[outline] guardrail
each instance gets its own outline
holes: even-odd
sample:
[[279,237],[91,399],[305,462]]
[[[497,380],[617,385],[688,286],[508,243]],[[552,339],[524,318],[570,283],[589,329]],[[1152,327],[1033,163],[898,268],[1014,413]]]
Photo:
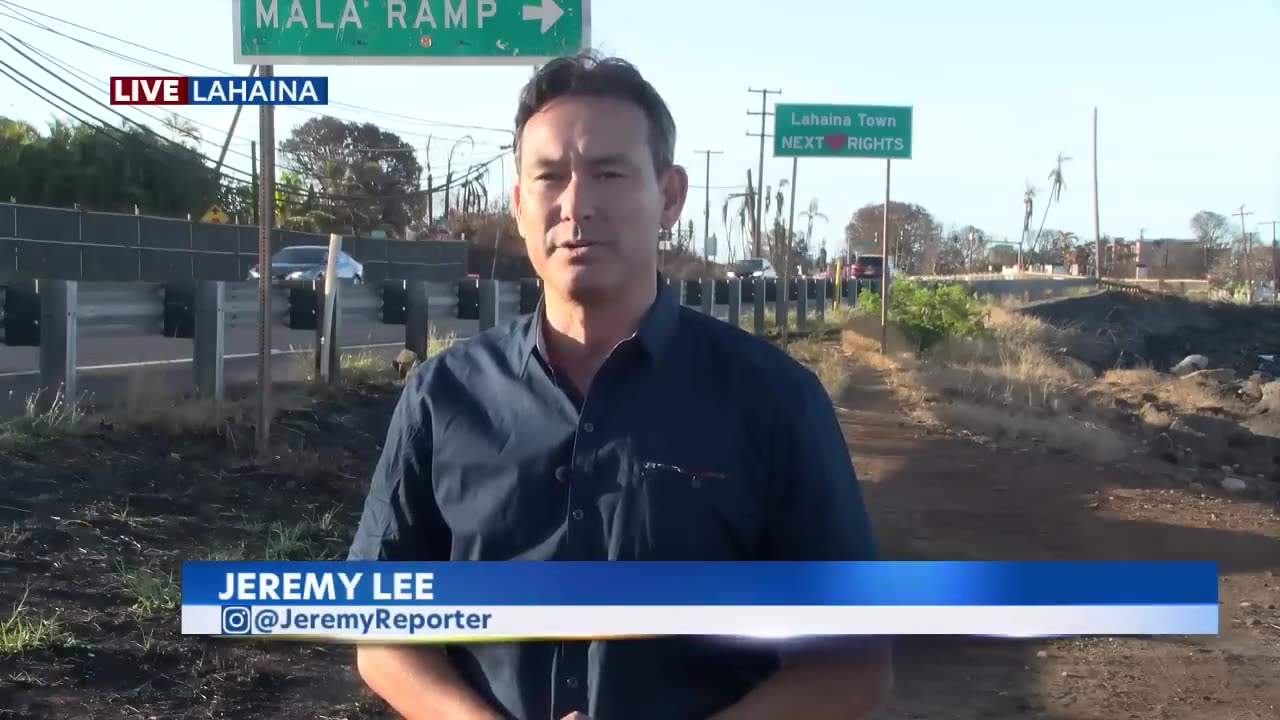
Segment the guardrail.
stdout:
[[[40,387],[61,390],[62,397],[76,396],[77,341],[81,338],[156,336],[193,340],[193,368],[196,391],[201,395],[222,398],[226,331],[257,327],[259,315],[258,286],[255,282],[202,281],[183,284],[84,282],[72,280],[25,280],[0,288],[0,319],[5,345],[39,347]],[[317,369],[338,369],[335,359],[341,349],[335,339],[343,322],[367,322],[405,326],[405,346],[421,355],[425,352],[431,320],[443,318],[477,321],[482,332],[509,318],[534,311],[541,296],[540,281],[530,279],[516,282],[467,279],[448,282],[402,281],[373,284],[344,282],[335,290],[335,326],[323,329],[325,295],[323,283],[271,288],[272,326],[316,331]],[[755,334],[766,332],[769,303],[773,305],[774,326],[805,331],[814,316],[821,322],[836,291],[834,281],[808,278],[789,281],[785,299],[777,279],[707,279],[668,279],[668,289],[683,303],[738,325],[750,316]],[[878,292],[878,282],[842,283],[839,293],[847,304],[854,304],[863,286]],[[43,392],[40,397],[56,397],[58,393]]]

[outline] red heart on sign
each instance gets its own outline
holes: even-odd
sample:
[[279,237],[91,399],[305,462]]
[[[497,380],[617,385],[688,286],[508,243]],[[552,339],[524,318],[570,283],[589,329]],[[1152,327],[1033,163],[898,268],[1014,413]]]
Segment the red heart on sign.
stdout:
[[825,144],[833,151],[839,151],[844,147],[847,140],[847,135],[843,133],[829,133],[824,136]]

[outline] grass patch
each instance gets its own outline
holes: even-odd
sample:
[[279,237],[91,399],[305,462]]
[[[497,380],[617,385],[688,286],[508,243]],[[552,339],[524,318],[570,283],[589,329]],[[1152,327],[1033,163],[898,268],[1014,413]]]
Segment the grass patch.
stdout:
[[131,569],[122,562],[117,562],[118,571],[111,576],[114,586],[126,594],[131,600],[130,611],[138,615],[149,616],[171,611],[178,607],[180,596],[180,588],[174,577],[173,571],[163,569],[160,562],[153,562],[143,566]]
[[28,594],[24,592],[23,597],[16,603],[8,617],[0,621],[0,655],[16,655],[41,650],[75,645],[75,638],[71,633],[65,630],[55,616],[51,618],[40,617],[26,605]]
[[44,401],[44,395],[38,392],[26,397],[23,415],[10,418],[0,418],[0,448],[13,449],[56,436],[75,432],[82,428],[85,412],[80,402],[67,398],[60,390],[48,397],[48,401]]
[[346,530],[346,521],[340,517],[340,508],[334,508],[322,513],[312,513],[295,522],[276,521],[269,523],[246,523],[245,529],[248,536],[240,545],[223,547],[220,551],[227,554],[242,554],[248,549],[255,558],[269,561],[288,560],[337,560],[343,558],[347,545],[342,533]]

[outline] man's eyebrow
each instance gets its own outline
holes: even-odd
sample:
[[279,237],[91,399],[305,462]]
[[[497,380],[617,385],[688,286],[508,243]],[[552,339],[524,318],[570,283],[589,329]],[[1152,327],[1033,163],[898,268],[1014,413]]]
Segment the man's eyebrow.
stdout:
[[[587,165],[594,168],[605,167],[615,167],[619,166],[630,167],[634,164],[628,155],[621,153],[608,153],[587,158]],[[541,156],[528,159],[530,168],[538,170],[561,167],[567,160],[563,157]]]
[[631,160],[627,155],[619,153],[612,153],[593,157],[588,160],[588,164],[594,167],[607,166],[629,166],[632,164]]

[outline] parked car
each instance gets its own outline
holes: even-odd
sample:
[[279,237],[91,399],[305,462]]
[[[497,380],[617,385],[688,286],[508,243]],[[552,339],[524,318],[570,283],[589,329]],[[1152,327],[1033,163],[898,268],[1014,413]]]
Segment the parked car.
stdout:
[[[859,254],[849,269],[849,278],[861,280],[881,280],[884,259],[882,255],[876,254]],[[892,261],[889,266],[890,275],[892,274],[893,266]]]
[[770,261],[764,258],[749,258],[736,264],[733,269],[727,273],[729,277],[746,278],[764,277],[765,278],[776,278],[777,274]]
[[[325,246],[295,246],[281,249],[271,259],[272,284],[310,283],[324,278],[327,268],[329,249]],[[347,253],[340,251],[335,267],[336,276],[341,280],[350,280],[358,283],[363,281],[363,266]],[[249,272],[249,280],[257,281],[260,276],[260,269],[255,265]]]

